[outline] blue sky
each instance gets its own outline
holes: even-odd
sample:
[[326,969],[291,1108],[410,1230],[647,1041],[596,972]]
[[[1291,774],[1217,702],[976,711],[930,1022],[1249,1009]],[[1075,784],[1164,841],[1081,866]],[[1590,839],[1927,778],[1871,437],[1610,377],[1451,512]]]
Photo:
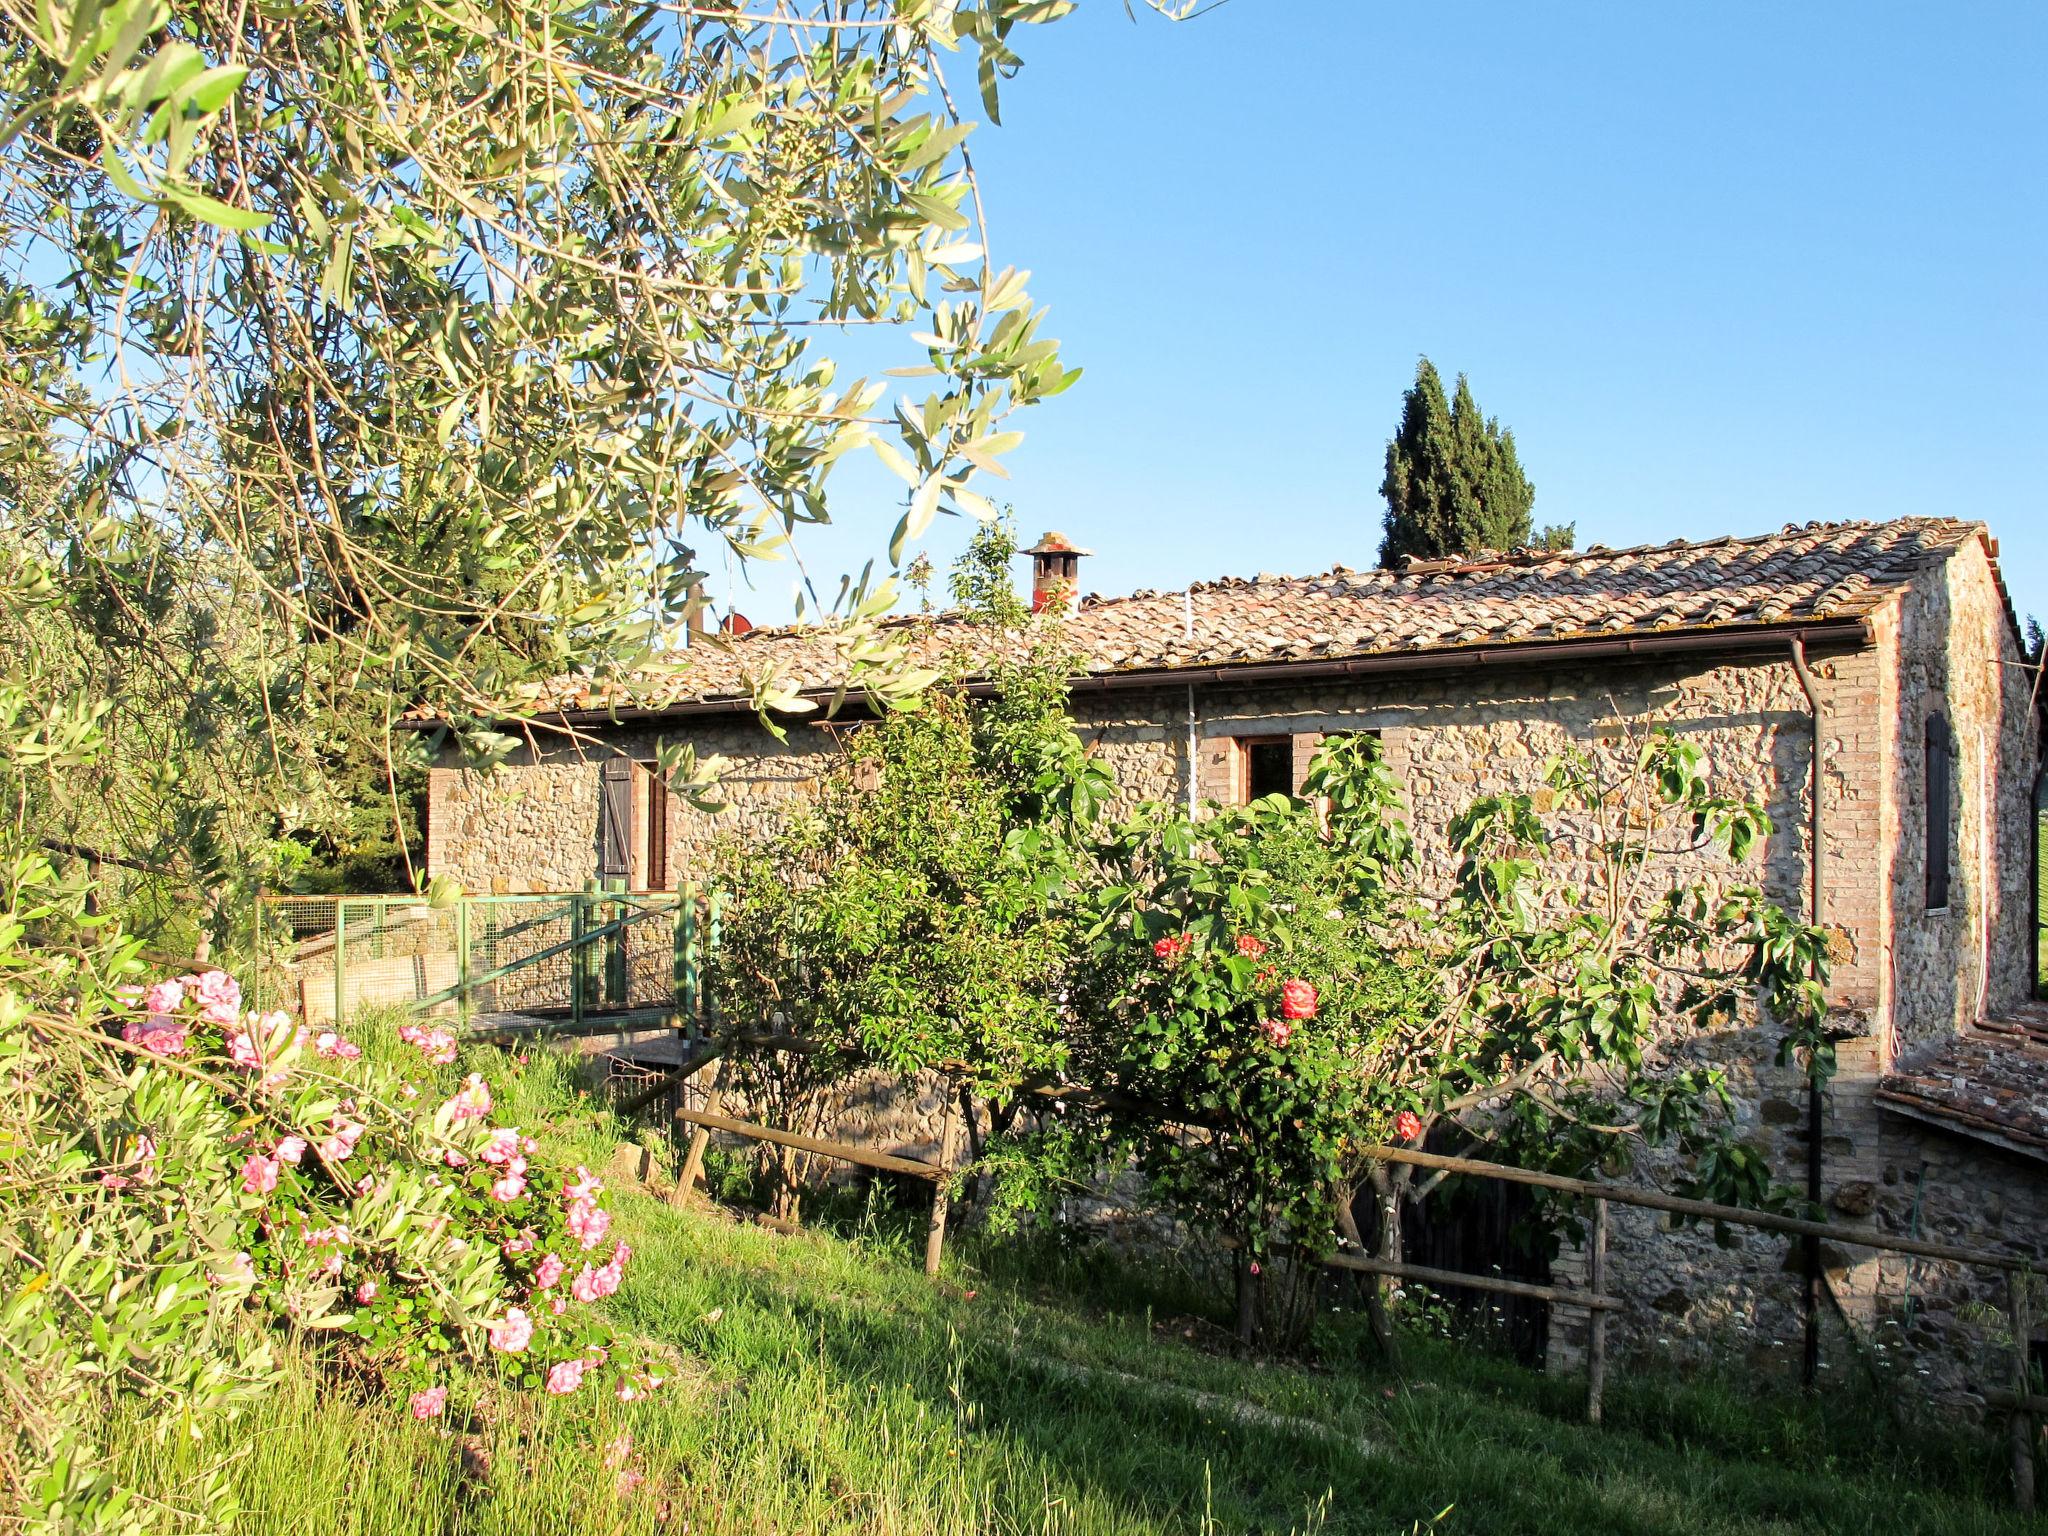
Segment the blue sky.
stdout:
[[[2048,262],[2048,4],[1373,4],[1362,0],[1239,0],[1178,26],[1107,0],[1084,0],[1075,17],[1022,33],[1026,67],[1004,95],[1004,127],[974,134],[998,264],[1026,266],[1080,385],[1019,419],[1027,434],[1002,493],[1027,536],[1055,526],[1096,551],[1083,585],[1108,593],[1224,575],[1371,565],[1380,539],[1382,456],[1419,353],[1471,378],[1480,405],[1514,429],[1541,522],[1576,521],[1582,546],[1759,532],[1793,521],[1938,513],[1988,518],[2018,607],[2048,616]],[[838,485],[832,529],[803,539],[810,568],[837,572],[881,551],[896,514],[892,482],[857,468]],[[788,616],[788,569],[761,571],[736,605],[761,622]],[[926,540],[942,563],[966,536],[955,521]]]

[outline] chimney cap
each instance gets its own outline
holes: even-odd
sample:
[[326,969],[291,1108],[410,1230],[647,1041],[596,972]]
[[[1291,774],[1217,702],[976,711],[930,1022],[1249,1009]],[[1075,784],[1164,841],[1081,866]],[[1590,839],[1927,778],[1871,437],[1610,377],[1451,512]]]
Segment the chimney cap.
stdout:
[[1056,554],[1089,555],[1094,552],[1074,546],[1065,534],[1055,531],[1049,531],[1042,535],[1038,544],[1024,551],[1027,555],[1040,556]]

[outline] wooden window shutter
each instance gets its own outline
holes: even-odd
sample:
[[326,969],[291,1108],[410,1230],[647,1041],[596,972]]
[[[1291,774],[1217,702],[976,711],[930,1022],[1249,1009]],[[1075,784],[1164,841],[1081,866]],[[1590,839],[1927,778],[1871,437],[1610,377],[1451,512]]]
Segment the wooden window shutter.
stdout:
[[672,889],[669,866],[670,804],[669,789],[658,765],[650,764],[648,794],[648,839],[647,884],[652,891]]
[[624,757],[610,757],[604,760],[601,771],[598,865],[599,880],[626,880],[630,874],[633,833],[633,763]]
[[1929,909],[1946,908],[1950,903],[1953,832],[1952,733],[1944,715],[1930,714],[1926,720],[1924,743],[1924,785],[1926,904]]

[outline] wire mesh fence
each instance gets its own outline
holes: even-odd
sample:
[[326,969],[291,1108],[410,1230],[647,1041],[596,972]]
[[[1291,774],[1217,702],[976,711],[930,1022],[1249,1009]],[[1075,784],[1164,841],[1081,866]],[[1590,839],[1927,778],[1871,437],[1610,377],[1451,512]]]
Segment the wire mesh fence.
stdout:
[[636,1015],[686,1027],[695,1022],[703,992],[699,977],[715,924],[716,901],[694,888],[672,893],[632,893],[596,890],[430,901],[414,896],[263,896],[256,905],[256,988],[260,1006],[290,1010],[313,1026],[344,1018],[366,1006],[399,1005],[446,1017],[508,1016],[569,1028]]

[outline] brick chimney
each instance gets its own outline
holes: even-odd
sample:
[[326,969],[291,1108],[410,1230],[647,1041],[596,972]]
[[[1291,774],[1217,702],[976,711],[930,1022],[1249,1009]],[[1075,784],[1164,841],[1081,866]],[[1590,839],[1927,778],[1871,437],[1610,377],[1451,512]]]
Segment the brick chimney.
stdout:
[[1046,532],[1036,545],[1024,552],[1032,558],[1031,610],[1036,613],[1052,607],[1064,615],[1071,615],[1079,611],[1081,595],[1078,580],[1079,559],[1092,552],[1077,547],[1060,532]]

